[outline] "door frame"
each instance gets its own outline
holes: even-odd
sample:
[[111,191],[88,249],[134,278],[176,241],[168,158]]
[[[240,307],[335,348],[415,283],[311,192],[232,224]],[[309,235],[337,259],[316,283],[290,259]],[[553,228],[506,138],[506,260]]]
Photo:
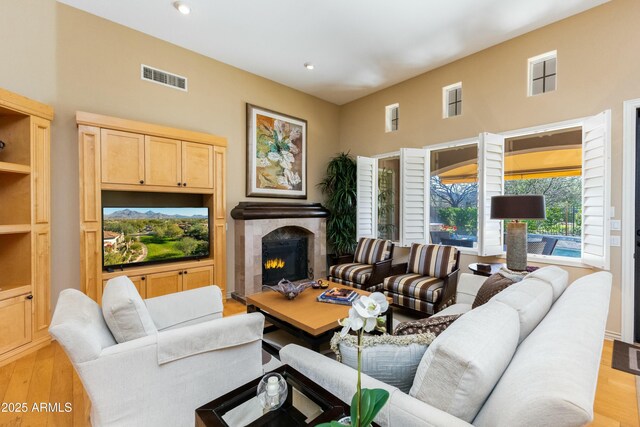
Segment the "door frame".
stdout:
[[[628,343],[634,343],[634,295],[635,280],[634,276],[635,266],[634,254],[635,250],[635,232],[628,232],[635,230],[635,192],[636,166],[635,162],[636,156],[636,129],[637,111],[640,107],[640,98],[629,100],[623,102],[623,170],[622,179],[623,183],[622,192],[622,227],[621,256],[622,260],[621,301],[621,339]],[[624,197],[633,194],[634,196]]]

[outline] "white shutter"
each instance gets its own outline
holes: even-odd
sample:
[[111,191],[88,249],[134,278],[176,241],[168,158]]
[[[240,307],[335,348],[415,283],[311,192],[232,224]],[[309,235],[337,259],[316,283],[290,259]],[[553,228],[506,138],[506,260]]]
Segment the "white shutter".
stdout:
[[582,193],[582,262],[595,267],[608,270],[610,266],[609,232],[610,189],[610,109],[586,120],[583,124],[582,131],[583,144],[582,167],[583,186]]
[[400,240],[401,246],[409,246],[413,243],[427,244],[429,240],[429,173],[430,165],[426,150],[422,149],[402,148],[400,152]]
[[358,156],[357,159],[357,213],[356,236],[358,240],[363,237],[373,238],[377,238],[377,222],[378,175],[378,170],[377,159]]
[[504,194],[504,136],[487,133],[481,133],[479,137],[478,154],[479,163],[478,180],[478,255],[483,256],[490,256],[503,254],[503,225],[501,220],[490,220],[491,197]]

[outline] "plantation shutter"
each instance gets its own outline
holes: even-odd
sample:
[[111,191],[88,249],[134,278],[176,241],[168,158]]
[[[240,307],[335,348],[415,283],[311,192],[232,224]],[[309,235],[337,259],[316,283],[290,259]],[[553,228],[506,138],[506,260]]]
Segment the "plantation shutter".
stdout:
[[481,133],[479,137],[478,154],[479,163],[478,176],[478,256],[491,256],[503,254],[503,225],[501,220],[490,220],[491,196],[504,195],[504,136],[487,133]]
[[586,120],[583,124],[582,131],[583,150],[582,161],[583,191],[582,200],[582,261],[586,264],[599,268],[608,270],[610,266],[610,259],[609,236],[610,226],[609,222],[610,192],[610,109]]
[[405,148],[400,151],[400,237],[401,246],[409,246],[414,243],[426,244],[429,240],[429,184],[428,186],[430,164],[426,150],[422,149]]
[[377,206],[378,184],[378,170],[377,159],[358,156],[357,159],[357,213],[356,236],[358,240],[363,237],[372,238],[377,238]]

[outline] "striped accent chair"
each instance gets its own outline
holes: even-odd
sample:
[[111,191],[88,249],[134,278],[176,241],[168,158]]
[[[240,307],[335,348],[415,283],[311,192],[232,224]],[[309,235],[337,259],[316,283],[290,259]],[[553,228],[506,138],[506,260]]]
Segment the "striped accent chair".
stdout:
[[459,251],[453,246],[413,244],[410,250],[408,263],[394,265],[392,275],[384,279],[382,289],[384,294],[392,298],[394,304],[416,311],[431,315],[454,303],[459,265]]
[[337,264],[330,267],[328,279],[333,282],[372,292],[377,290],[381,290],[383,281],[390,273],[394,246],[392,242],[388,240],[365,238],[361,238],[354,253],[353,257],[349,256],[342,257]]

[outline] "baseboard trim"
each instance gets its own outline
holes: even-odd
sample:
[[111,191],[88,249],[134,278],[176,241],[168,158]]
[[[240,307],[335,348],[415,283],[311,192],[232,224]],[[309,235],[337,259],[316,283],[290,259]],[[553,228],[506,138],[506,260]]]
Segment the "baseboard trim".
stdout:
[[612,341],[615,340],[622,340],[621,334],[617,332],[613,332],[611,331],[605,330],[605,339],[608,340]]
[[15,349],[3,354],[0,358],[0,367],[4,366],[24,356],[40,349],[51,343],[51,338],[47,335]]

